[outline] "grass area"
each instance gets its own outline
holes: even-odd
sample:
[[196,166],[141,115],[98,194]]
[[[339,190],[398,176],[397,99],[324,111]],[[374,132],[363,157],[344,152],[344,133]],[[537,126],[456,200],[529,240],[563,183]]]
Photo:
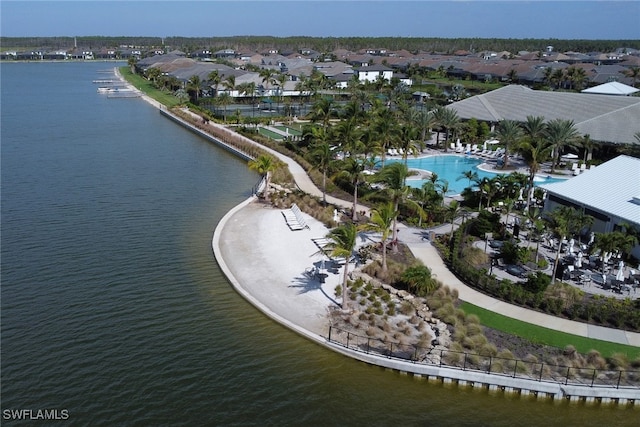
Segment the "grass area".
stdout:
[[275,140],[281,141],[283,138],[282,136],[263,127],[258,127],[258,132],[262,135]]
[[123,77],[124,78],[138,89],[153,99],[170,108],[180,104],[180,100],[171,94],[155,88],[151,82],[138,75],[132,73],[129,67],[120,67],[120,72]]
[[568,345],[573,345],[579,352],[584,354],[591,350],[596,350],[604,357],[609,357],[615,353],[625,353],[630,360],[640,357],[640,348],[632,346],[582,337],[538,326],[518,320],[503,316],[468,303],[464,302],[460,307],[468,314],[474,314],[478,316],[482,325],[521,337],[535,343],[547,345],[559,348],[563,348]]

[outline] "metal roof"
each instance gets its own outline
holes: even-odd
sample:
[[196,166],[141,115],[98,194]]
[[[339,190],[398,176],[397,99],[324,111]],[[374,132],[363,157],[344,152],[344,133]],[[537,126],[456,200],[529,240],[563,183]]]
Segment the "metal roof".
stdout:
[[482,121],[497,122],[504,119],[526,122],[526,116],[543,116],[547,121],[559,118],[573,121],[578,132],[583,135],[589,134],[592,140],[611,143],[638,144],[634,134],[640,130],[640,97],[607,96],[592,94],[544,91],[536,91],[520,85],[509,85],[484,94],[474,96],[452,104],[446,107],[456,111],[460,117],[466,119],[475,118]]
[[621,218],[631,224],[640,225],[640,159],[624,155],[621,155],[592,169],[585,171],[574,177],[565,181],[551,184],[541,185],[548,193],[583,206],[617,217]]

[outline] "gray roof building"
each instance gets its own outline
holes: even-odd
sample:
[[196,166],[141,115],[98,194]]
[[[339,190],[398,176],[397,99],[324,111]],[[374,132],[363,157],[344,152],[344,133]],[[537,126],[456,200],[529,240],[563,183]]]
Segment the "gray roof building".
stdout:
[[613,231],[615,225],[621,222],[625,222],[640,229],[640,159],[624,155],[621,155],[592,169],[586,171],[566,181],[540,186],[547,191],[547,198],[545,204],[545,210],[552,210],[559,205],[567,205],[586,209],[585,213],[594,216],[595,220],[591,230],[598,232],[608,232]]
[[561,119],[572,120],[579,133],[583,135],[589,134],[592,140],[615,144],[638,144],[634,134],[640,131],[640,97],[627,97],[565,92],[537,91],[518,85],[510,85],[487,93],[474,96],[452,104],[446,107],[455,110],[462,119],[475,119],[495,123],[505,119],[525,122],[528,116],[543,116],[546,120]]

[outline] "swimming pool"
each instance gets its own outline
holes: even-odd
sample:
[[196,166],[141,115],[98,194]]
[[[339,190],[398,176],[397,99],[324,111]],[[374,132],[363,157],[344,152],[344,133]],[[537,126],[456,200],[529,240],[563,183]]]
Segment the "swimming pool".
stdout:
[[[460,194],[465,188],[469,186],[469,181],[465,178],[459,179],[464,172],[472,170],[476,172],[479,178],[494,178],[498,173],[487,172],[478,168],[479,165],[483,163],[483,160],[473,157],[460,155],[441,155],[418,158],[411,158],[407,159],[407,166],[411,169],[418,169],[436,173],[439,180],[446,180],[449,185],[448,195]],[[537,185],[563,181],[562,179],[537,175],[535,181]],[[408,178],[407,185],[417,188],[421,187],[426,180],[422,179]],[[388,159],[389,162],[402,161],[402,159]]]

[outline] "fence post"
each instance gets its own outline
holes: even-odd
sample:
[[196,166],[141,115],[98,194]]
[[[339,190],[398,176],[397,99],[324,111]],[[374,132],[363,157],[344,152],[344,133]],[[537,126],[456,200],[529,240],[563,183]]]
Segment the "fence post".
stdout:
[[371,352],[370,351],[370,338],[367,338],[367,353]]
[[596,376],[596,372],[597,372],[596,368],[594,368],[594,372],[593,373],[591,387],[595,386],[594,385],[595,380]]
[[620,386],[620,384],[623,370],[619,371],[619,376],[616,388],[618,389]]
[[348,331],[347,333],[347,340],[346,347],[349,348],[350,333]]
[[513,374],[513,378],[515,378],[517,373],[517,369],[518,359],[515,359],[514,370]]
[[569,384],[568,383],[569,375],[571,367],[568,367],[565,381],[565,385]]
[[413,360],[415,364],[417,362],[417,358],[418,346],[416,345],[414,352]]
[[389,353],[387,357],[390,358],[392,357],[393,351],[393,344],[394,343],[390,342],[390,348]]
[[329,329],[328,340],[331,341],[332,326],[330,326]]
[[543,373],[543,369],[544,363],[541,363],[540,369],[539,382],[541,382]]
[[489,362],[488,373],[491,374],[492,362],[492,356],[489,356]]
[[439,363],[440,368],[442,365],[443,355],[443,351],[445,350],[440,350],[440,354]]
[[465,351],[464,356],[463,371],[466,370],[467,354]]

